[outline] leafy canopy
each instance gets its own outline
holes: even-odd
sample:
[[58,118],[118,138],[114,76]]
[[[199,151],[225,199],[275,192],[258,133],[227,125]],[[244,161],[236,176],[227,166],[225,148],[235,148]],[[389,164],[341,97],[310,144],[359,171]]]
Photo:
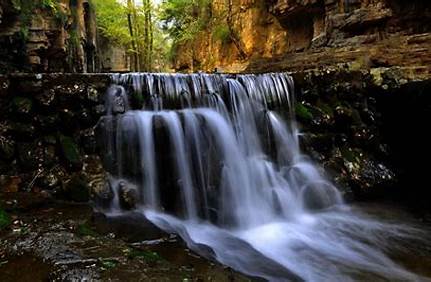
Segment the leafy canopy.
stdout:
[[207,27],[211,19],[211,10],[210,8],[211,0],[165,0],[161,5],[160,13],[159,17],[163,24],[162,26],[164,30],[168,32],[169,36],[177,43],[194,39],[196,35]]

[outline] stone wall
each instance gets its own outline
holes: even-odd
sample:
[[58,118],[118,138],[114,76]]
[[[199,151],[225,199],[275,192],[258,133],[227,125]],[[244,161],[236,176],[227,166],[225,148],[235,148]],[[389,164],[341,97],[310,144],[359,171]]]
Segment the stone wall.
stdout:
[[213,0],[212,5],[213,14],[226,13],[228,2],[232,3],[232,20],[231,29],[237,38],[238,42],[214,40],[214,29],[204,30],[196,40],[180,47],[175,65],[176,69],[186,71],[190,69],[212,71],[215,67],[226,72],[259,72],[289,70],[295,71],[342,64],[355,68],[367,69],[375,67],[406,66],[425,66],[430,73],[431,43],[431,8],[427,0],[402,1],[402,0],[276,0],[269,1],[249,0]]
[[25,191],[38,193],[42,192],[47,196],[54,195],[58,198],[64,198],[76,201],[89,201],[89,186],[101,184],[104,180],[97,177],[104,174],[98,158],[97,148],[93,129],[104,112],[103,97],[110,80],[108,75],[58,75],[54,74],[36,75],[17,75],[0,76],[0,110],[2,114],[0,118],[0,189],[4,192],[12,192]]
[[323,165],[328,173],[351,198],[358,199],[378,198],[403,200],[410,199],[413,206],[427,208],[430,192],[418,183],[425,182],[427,177],[420,159],[431,159],[431,150],[428,145],[431,141],[426,132],[426,121],[430,114],[431,99],[428,94],[431,90],[431,79],[419,79],[410,68],[379,68],[368,71],[362,70],[352,71],[336,68],[294,73],[298,101],[296,112],[298,120],[304,133],[302,142],[304,149],[310,153],[312,158]]
[[5,73],[19,71],[48,72],[96,72],[99,67],[96,54],[97,48],[95,15],[90,2],[86,0],[68,0],[54,1],[52,7],[40,0],[33,1],[21,0],[0,0],[0,43],[2,47],[0,51],[0,73]]
[[[391,198],[411,199],[417,207],[421,202],[426,209],[430,193],[423,184],[427,182],[427,166],[422,164],[431,158],[431,140],[426,131],[429,118],[431,101],[428,94],[431,90],[431,80],[425,76],[421,77],[413,68],[377,68],[370,70],[348,70],[341,68],[325,68],[327,69],[292,73],[295,79],[297,100],[296,113],[303,134],[302,145],[314,160],[324,166],[329,176],[334,180],[350,199]],[[104,191],[105,174],[98,154],[102,154],[96,143],[94,130],[99,119],[105,112],[103,98],[110,81],[109,75],[101,74],[95,75],[63,74],[25,75],[16,74],[0,77],[0,143],[0,190],[13,192],[20,191],[31,191],[77,201],[87,201],[91,192]]]

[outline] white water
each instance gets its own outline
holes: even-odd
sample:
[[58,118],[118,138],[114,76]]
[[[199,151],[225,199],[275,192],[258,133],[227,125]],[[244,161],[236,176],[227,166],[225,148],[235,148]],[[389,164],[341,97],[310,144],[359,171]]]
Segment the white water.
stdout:
[[[276,281],[317,281],[382,280],[415,281],[424,279],[404,269],[388,258],[386,251],[392,247],[390,239],[415,237],[414,230],[407,227],[380,223],[351,211],[343,202],[341,194],[324,176],[322,170],[300,151],[299,132],[294,119],[294,97],[290,91],[293,87],[291,78],[283,74],[238,76],[237,80],[223,76],[199,75],[164,75],[139,74],[116,76],[115,82],[131,87],[134,91],[150,97],[150,110],[130,111],[121,116],[117,116],[116,153],[107,152],[117,156],[117,177],[139,184],[139,208],[153,223],[168,232],[178,233],[193,250],[249,275]],[[141,171],[139,177],[127,169],[133,161],[136,141],[138,143],[136,155],[140,156],[136,166],[131,169]],[[160,156],[157,150],[159,142],[166,142],[170,156]],[[117,191],[110,212],[121,212]],[[288,122],[269,108],[283,108],[287,114]],[[159,171],[161,160],[169,162],[170,171]],[[174,206],[166,201],[166,194],[177,195]],[[168,191],[164,193],[166,177],[174,180]],[[177,111],[160,109],[165,104],[182,109]],[[158,140],[157,130],[164,132],[168,140]],[[274,145],[271,151],[264,147],[269,139]],[[156,130],[155,119],[163,126]],[[109,151],[115,146],[108,146]]]

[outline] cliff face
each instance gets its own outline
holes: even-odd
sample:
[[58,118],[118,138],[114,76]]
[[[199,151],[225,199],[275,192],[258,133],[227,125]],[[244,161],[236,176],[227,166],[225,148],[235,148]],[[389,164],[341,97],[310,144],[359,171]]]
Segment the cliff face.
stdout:
[[0,72],[23,71],[56,72],[62,71],[73,72],[92,72],[97,70],[96,53],[96,28],[95,17],[90,2],[85,0],[37,1],[26,1],[0,0],[0,43],[2,47],[0,51]]
[[178,70],[212,70],[217,67],[226,72],[252,71],[250,72],[292,70],[301,70],[342,63],[354,68],[365,68],[395,66],[424,66],[429,73],[431,34],[431,9],[427,0],[404,1],[400,0],[275,0],[269,1],[247,0],[213,0],[211,9],[215,14],[223,8],[232,16],[228,24],[235,40],[222,41],[214,39],[214,32],[210,30],[203,31],[196,40],[180,47],[175,65]]

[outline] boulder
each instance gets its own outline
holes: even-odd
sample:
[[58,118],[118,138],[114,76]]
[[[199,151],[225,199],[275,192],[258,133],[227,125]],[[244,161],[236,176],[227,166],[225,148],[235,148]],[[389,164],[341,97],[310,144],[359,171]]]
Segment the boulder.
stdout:
[[118,189],[120,200],[120,204],[123,209],[130,210],[135,209],[138,202],[138,191],[137,186],[129,182],[124,180],[120,180],[118,183]]
[[77,202],[88,202],[90,199],[90,191],[88,183],[88,181],[84,175],[80,173],[75,173],[77,174],[72,175],[71,179],[67,182],[65,184],[64,189],[64,193],[67,200],[69,200]]

